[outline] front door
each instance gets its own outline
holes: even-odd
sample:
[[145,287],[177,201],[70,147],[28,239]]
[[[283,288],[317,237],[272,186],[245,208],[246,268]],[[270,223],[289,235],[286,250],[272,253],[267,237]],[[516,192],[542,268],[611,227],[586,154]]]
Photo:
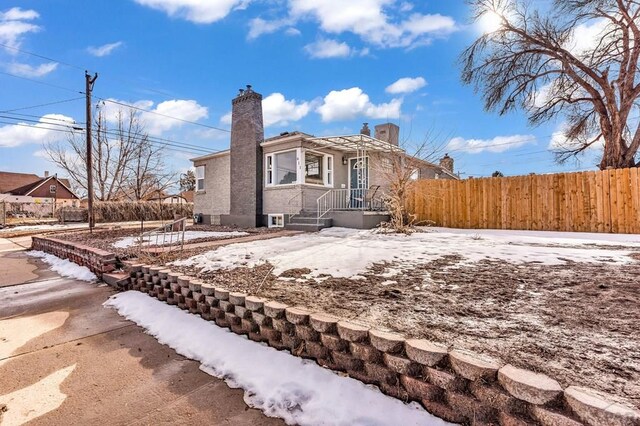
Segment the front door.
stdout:
[[368,187],[369,178],[368,157],[364,158],[353,158],[349,159],[350,173],[349,172],[350,182],[350,202],[349,204],[351,208],[364,208],[364,202]]

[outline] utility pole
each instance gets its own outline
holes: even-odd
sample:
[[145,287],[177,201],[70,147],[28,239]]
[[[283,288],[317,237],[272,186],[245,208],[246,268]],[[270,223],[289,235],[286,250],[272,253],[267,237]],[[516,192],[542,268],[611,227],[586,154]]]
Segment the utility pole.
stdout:
[[85,80],[86,86],[85,90],[86,100],[86,152],[87,174],[87,191],[89,229],[91,233],[95,225],[95,221],[93,207],[93,188],[92,153],[92,139],[91,126],[92,122],[91,99],[91,95],[95,81],[99,77],[96,72],[92,78],[87,71],[85,71]]

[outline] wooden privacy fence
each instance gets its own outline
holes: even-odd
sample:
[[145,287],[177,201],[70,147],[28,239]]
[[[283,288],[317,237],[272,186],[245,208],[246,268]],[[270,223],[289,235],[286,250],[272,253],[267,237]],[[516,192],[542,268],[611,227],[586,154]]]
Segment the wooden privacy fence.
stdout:
[[640,233],[640,172],[638,168],[599,171],[461,180],[423,180],[415,182],[410,193],[408,207],[410,212],[417,214],[419,220],[431,220],[438,226],[475,229],[505,229],[627,233]]

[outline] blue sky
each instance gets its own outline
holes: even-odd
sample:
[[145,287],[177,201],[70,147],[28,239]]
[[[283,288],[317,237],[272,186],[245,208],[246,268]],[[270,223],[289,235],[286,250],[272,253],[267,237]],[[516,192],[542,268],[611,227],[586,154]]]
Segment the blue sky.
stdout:
[[[401,138],[409,144],[421,142],[428,134],[456,160],[456,170],[467,176],[487,176],[497,169],[508,175],[589,169],[597,162],[597,152],[590,152],[580,164],[557,165],[547,147],[562,124],[561,119],[532,129],[522,112],[502,116],[484,111],[480,96],[460,83],[459,53],[481,33],[481,26],[469,24],[469,8],[463,1],[343,0],[124,0],[106,2],[59,0],[4,2],[0,11],[0,42],[10,48],[0,47],[0,112],[71,99],[64,103],[0,113],[0,170],[38,173],[56,171],[43,154],[43,143],[64,139],[66,133],[43,129],[47,127],[61,129],[66,119],[84,122],[84,101],[78,92],[84,90],[84,69],[99,73],[94,96],[126,103],[198,124],[187,123],[155,114],[142,115],[151,135],[215,150],[227,148],[229,134],[212,128],[229,129],[228,115],[232,97],[247,83],[263,94],[267,137],[286,131],[298,130],[317,135],[358,133],[363,121],[373,125],[391,120],[401,126]],[[198,151],[167,151],[168,167],[183,172]],[[49,124],[35,124],[42,119]]]

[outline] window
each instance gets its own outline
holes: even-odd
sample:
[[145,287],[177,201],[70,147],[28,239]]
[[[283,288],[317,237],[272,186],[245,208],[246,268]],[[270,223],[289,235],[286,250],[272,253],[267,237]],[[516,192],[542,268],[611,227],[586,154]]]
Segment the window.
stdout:
[[275,172],[275,184],[280,185],[293,184],[297,183],[297,158],[296,151],[287,151],[289,152],[280,153],[273,155]]
[[297,150],[271,154],[266,156],[266,185],[279,185],[296,184],[298,181],[298,163]]
[[266,159],[267,164],[266,165],[266,172],[267,176],[266,177],[266,181],[267,185],[273,185],[273,157],[272,155],[268,155]]
[[57,190],[57,186],[55,185],[50,185],[50,193],[55,194]]
[[393,164],[391,159],[387,157],[382,157],[381,161],[383,169],[386,171],[392,171],[393,169]]
[[311,152],[305,152],[305,183],[323,185],[324,183],[324,155]]
[[272,186],[296,184],[304,183],[314,185],[333,186],[334,173],[333,160],[333,156],[325,154],[299,149],[265,155],[265,181],[267,186]]
[[269,214],[268,217],[268,227],[271,228],[277,228],[284,227],[284,215],[282,214]]
[[419,169],[415,169],[411,172],[410,179],[413,180],[418,180],[420,177],[420,171]]
[[196,190],[199,191],[203,191],[205,188],[205,167],[203,166],[197,166],[196,169]]

